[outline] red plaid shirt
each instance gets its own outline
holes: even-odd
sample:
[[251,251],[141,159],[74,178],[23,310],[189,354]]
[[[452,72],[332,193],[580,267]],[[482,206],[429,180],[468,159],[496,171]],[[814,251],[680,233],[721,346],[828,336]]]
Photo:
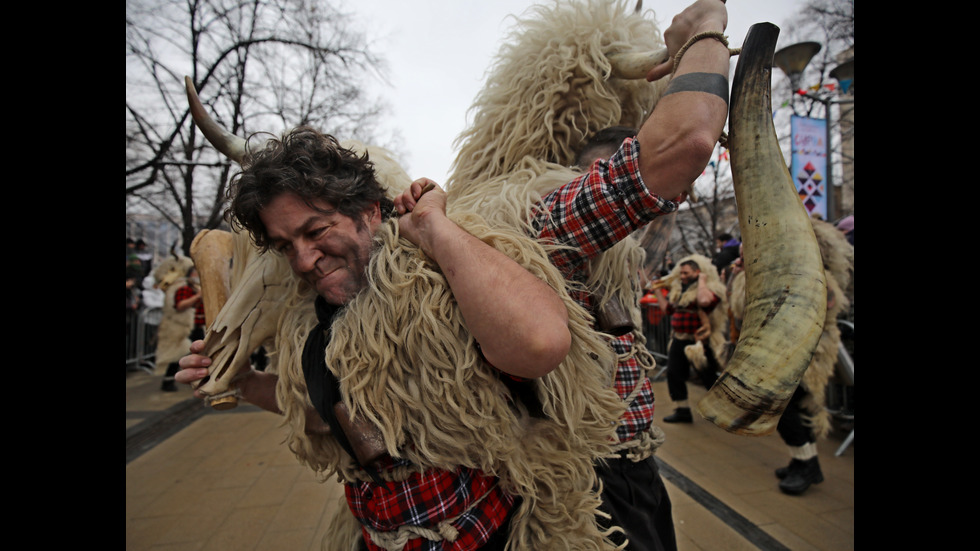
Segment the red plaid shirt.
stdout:
[[[421,537],[409,539],[403,551],[469,551],[478,549],[496,532],[514,506],[514,497],[501,491],[495,477],[490,477],[477,470],[459,467],[454,471],[429,469],[421,473],[412,473],[405,481],[378,483],[366,481],[348,483],[345,488],[346,496],[351,511],[363,526],[379,532],[396,531],[399,526],[410,525],[434,528],[438,522],[453,518],[452,526],[458,531],[458,537],[454,542],[429,540]],[[372,542],[366,528],[361,528],[368,551],[385,551]],[[408,461],[388,459],[382,470],[409,465]]]
[[[679,307],[671,303],[667,303],[666,313],[671,316],[671,326],[674,333],[685,334],[694,334],[702,325],[700,317],[697,310],[697,306],[691,307]],[[714,295],[714,297],[709,305],[700,309],[707,313],[711,313],[721,300],[720,296]],[[691,284],[697,285],[696,281]]]
[[[175,292],[175,298],[174,305],[178,304],[182,301],[192,297],[198,293],[191,285],[186,285],[179,288]],[[195,326],[199,326],[203,327],[205,324],[204,301],[200,299],[195,306],[195,311],[194,322]]]
[[[552,262],[563,271],[567,279],[584,283],[588,276],[589,260],[608,249],[657,217],[677,210],[676,204],[649,192],[639,175],[639,142],[630,137],[611,159],[595,161],[589,172],[548,194],[543,200],[543,211],[551,212],[548,220],[542,212],[536,219],[536,227],[540,228],[539,237],[568,247],[562,247],[550,254]],[[651,426],[654,409],[654,398],[650,382],[645,376],[645,370],[630,353],[634,344],[634,334],[630,333],[611,340],[612,347],[620,357],[627,357],[618,364],[615,379],[616,392],[624,399],[631,393],[638,382],[643,381],[640,391],[621,418],[616,432],[620,441],[628,441]],[[587,309],[592,310],[593,297],[586,292],[572,292],[572,298]]]
[[[403,551],[467,551],[479,549],[503,523],[514,506],[514,497],[501,491],[495,478],[473,469],[459,468],[452,472],[432,469],[412,474],[406,481],[377,483],[372,481],[359,481],[345,484],[346,499],[353,514],[364,526],[380,532],[391,532],[406,524],[432,528],[440,522],[450,518],[459,535],[455,542],[410,538]],[[609,248],[657,216],[676,210],[676,205],[649,193],[640,179],[638,165],[638,143],[627,139],[624,147],[607,162],[597,162],[590,172],[549,194],[543,201],[543,210],[551,211],[552,219],[545,223],[543,215],[538,221],[539,237],[563,244],[574,246],[574,250],[561,250],[552,254],[551,259],[569,278],[584,282],[587,275],[588,260]],[[642,367],[633,359],[621,361],[615,377],[616,391],[625,399],[639,380],[645,379],[641,390],[621,420],[616,432],[623,442],[649,427],[653,417],[653,393]],[[626,355],[632,348],[635,338],[630,334],[612,340],[612,345],[618,354]],[[592,298],[586,293],[574,293],[573,298],[587,308],[591,308]],[[362,532],[369,551],[384,551],[372,543],[365,527]],[[409,464],[401,459],[382,465],[383,470]]]

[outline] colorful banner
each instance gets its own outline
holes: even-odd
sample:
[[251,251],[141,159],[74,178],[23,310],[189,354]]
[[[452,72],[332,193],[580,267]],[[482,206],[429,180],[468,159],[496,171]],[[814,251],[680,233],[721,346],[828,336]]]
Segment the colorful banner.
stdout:
[[790,173],[793,177],[800,198],[808,214],[819,213],[823,220],[827,220],[827,211],[826,170],[827,164],[826,119],[814,119],[792,115],[791,120],[791,134],[792,144]]

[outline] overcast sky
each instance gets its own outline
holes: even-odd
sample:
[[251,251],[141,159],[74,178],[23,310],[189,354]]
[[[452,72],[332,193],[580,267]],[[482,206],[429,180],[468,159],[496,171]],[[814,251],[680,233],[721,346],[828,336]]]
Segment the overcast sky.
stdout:
[[[451,143],[466,126],[466,112],[483,84],[485,72],[513,22],[507,15],[519,15],[530,6],[539,3],[533,0],[407,0],[363,0],[344,7],[354,12],[358,27],[365,30],[375,52],[384,56],[388,62],[387,83],[378,82],[370,92],[388,102],[390,118],[385,125],[388,133],[396,130],[401,136],[400,149],[407,155],[401,161],[411,177],[428,176],[443,185],[447,178],[451,162],[456,153]],[[802,7],[804,0],[728,0],[729,23],[727,30],[731,47],[740,47],[749,28],[755,23],[769,22],[781,27],[779,47],[783,47],[784,26]],[[694,0],[644,0],[644,8],[653,10],[662,31],[668,28],[671,18]]]

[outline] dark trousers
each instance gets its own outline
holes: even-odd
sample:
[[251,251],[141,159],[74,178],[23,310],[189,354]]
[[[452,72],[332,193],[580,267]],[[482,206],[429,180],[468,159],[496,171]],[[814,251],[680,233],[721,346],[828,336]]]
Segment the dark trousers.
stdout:
[[625,458],[608,460],[607,465],[597,465],[596,471],[603,484],[601,510],[610,515],[611,519],[598,518],[599,525],[607,529],[611,524],[623,528],[626,532],[613,534],[610,539],[618,545],[629,539],[626,551],[676,551],[677,547],[672,515],[671,503],[654,457],[635,463]]
[[816,441],[810,428],[804,424],[803,417],[804,412],[801,406],[802,401],[806,395],[806,391],[798,386],[779,420],[776,429],[779,435],[788,446],[797,447]]
[[[668,351],[667,372],[668,393],[674,402],[688,399],[687,382],[690,378],[691,365],[684,351],[685,347],[695,344],[695,340],[680,340],[673,338]],[[710,388],[718,378],[718,373],[721,369],[707,341],[701,341],[708,361],[707,365],[702,371],[697,371],[700,381],[706,388]]]

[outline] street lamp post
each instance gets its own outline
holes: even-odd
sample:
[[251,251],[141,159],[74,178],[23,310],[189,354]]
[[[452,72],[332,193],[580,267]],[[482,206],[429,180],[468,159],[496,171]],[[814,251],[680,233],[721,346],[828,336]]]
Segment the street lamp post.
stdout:
[[799,90],[801,77],[806,67],[810,61],[820,50],[822,46],[816,42],[802,42],[785,47],[774,53],[773,62],[790,78],[790,85],[793,91]]
[[[822,97],[800,88],[800,81],[805,68],[821,48],[821,44],[814,42],[802,42],[785,47],[774,54],[773,62],[789,77],[793,95],[799,95],[821,103],[824,107],[825,115],[827,159],[826,174],[826,184],[827,220],[833,222],[837,216],[836,207],[837,196],[833,187],[833,168],[831,141],[831,104],[852,103],[854,99],[841,99],[829,94]],[[839,81],[842,85],[853,86],[853,57],[830,71],[829,76]]]

